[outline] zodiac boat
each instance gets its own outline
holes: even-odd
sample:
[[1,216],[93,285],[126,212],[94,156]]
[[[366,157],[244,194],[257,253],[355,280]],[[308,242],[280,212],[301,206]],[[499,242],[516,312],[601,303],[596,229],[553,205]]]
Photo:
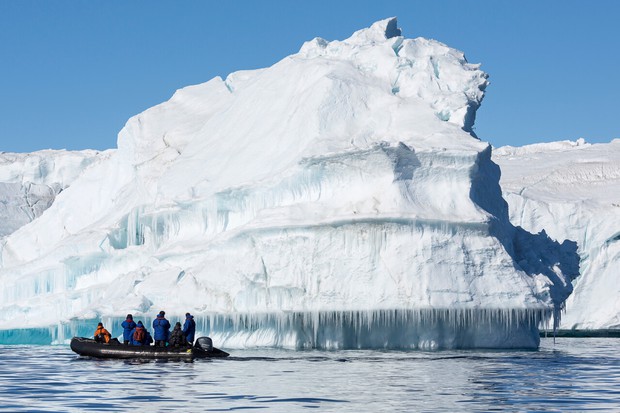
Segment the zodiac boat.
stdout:
[[212,340],[208,337],[201,337],[197,339],[194,346],[174,347],[136,346],[122,344],[115,339],[111,340],[110,343],[100,343],[91,338],[75,337],[71,341],[70,346],[73,351],[82,356],[86,356],[98,358],[109,358],[128,359],[132,358],[145,359],[183,359],[206,358],[219,358],[229,356],[229,353],[213,347]]

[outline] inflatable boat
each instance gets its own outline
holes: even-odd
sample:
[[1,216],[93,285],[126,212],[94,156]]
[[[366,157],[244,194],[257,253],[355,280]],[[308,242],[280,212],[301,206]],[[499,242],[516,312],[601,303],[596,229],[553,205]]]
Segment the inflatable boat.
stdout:
[[201,337],[197,339],[194,346],[178,347],[133,346],[121,344],[118,340],[114,339],[109,343],[101,343],[89,338],[79,337],[74,337],[71,341],[70,346],[73,351],[82,356],[86,356],[98,358],[109,358],[128,359],[132,358],[143,359],[175,359],[184,360],[198,358],[219,358],[228,356],[230,354],[212,346],[212,340],[208,337]]

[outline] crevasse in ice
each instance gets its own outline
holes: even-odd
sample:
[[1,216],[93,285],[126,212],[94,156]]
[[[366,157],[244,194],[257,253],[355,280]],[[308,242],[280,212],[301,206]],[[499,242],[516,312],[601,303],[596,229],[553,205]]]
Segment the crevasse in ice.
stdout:
[[4,239],[1,249],[0,292],[0,340],[7,342],[33,341],[62,343],[74,335],[88,335],[100,318],[116,333],[126,312],[148,322],[162,308],[175,320],[189,311],[197,316],[199,333],[211,335],[221,347],[280,346],[299,348],[422,348],[537,347],[539,326],[558,313],[570,292],[576,254],[571,245],[560,245],[543,234],[532,234],[511,225],[499,185],[499,169],[491,160],[491,147],[473,135],[475,113],[482,100],[488,77],[459,52],[431,39],[404,39],[395,19],[386,19],[355,33],[347,40],[330,42],[317,38],[304,44],[299,52],[265,69],[239,72],[180,90],[169,100],[130,119],[118,135],[118,148],[110,157],[83,171],[41,216]]

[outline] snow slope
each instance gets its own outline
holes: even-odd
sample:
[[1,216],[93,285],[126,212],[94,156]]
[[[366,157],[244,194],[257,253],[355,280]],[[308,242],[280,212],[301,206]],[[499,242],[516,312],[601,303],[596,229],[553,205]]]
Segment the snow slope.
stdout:
[[511,226],[499,185],[499,169],[491,160],[491,147],[472,136],[471,129],[487,83],[486,73],[466,61],[462,53],[434,40],[402,38],[395,19],[386,19],[353,34],[348,40],[330,42],[317,38],[305,43],[299,52],[265,69],[239,72],[180,90],[169,100],[130,119],[118,135],[118,150],[107,159],[84,172],[39,219],[9,235],[1,249],[0,340],[17,342],[27,340],[63,342],[73,334],[88,334],[100,317],[115,328],[128,311],[148,322],[162,308],[175,319],[189,311],[196,313],[200,330],[225,346],[464,348],[469,347],[537,347],[539,324],[560,308],[572,288],[568,280],[575,275],[575,248]]
[[582,140],[575,142],[568,141],[517,147],[504,147],[494,150],[493,160],[500,165],[502,172],[501,185],[510,207],[510,218],[514,224],[534,233],[544,230],[551,238],[561,241],[576,243],[580,257],[580,275],[574,282],[574,292],[566,302],[566,313],[562,318],[561,328],[597,329],[602,328],[620,328],[620,284],[617,279],[620,272],[620,140],[616,139],[608,144],[589,144]]

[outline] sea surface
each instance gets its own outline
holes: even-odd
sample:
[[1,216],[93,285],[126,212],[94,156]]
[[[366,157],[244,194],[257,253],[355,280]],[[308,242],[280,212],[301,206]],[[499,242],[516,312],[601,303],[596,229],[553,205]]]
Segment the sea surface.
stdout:
[[79,357],[66,346],[0,346],[0,412],[101,412],[105,411],[166,412],[215,412],[238,411],[300,412],[307,411],[343,412],[437,412],[542,411],[547,412],[620,411],[620,338],[557,338],[543,338],[539,351],[343,351],[229,350],[231,358],[217,360],[173,361],[142,361],[102,360]]

